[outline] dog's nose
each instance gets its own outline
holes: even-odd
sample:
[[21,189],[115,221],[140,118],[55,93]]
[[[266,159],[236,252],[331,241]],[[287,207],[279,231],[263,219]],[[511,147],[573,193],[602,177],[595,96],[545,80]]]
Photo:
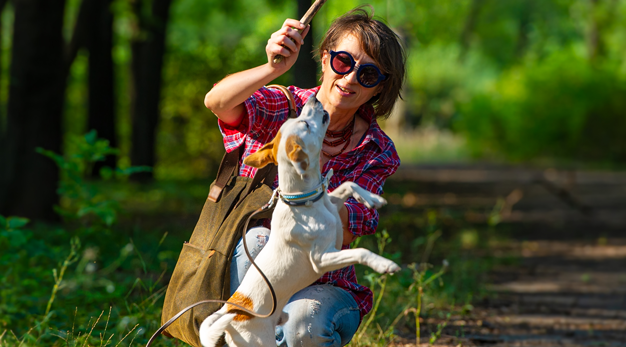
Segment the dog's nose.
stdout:
[[329,120],[329,116],[328,112],[324,111],[322,122],[324,124],[326,124]]

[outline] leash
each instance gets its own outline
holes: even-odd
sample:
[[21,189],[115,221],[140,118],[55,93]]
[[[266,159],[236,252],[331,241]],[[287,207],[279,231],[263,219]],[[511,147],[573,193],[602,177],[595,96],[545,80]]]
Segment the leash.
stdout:
[[[209,303],[224,303],[235,307],[239,310],[244,312],[252,316],[260,318],[267,318],[274,314],[277,306],[277,298],[273,287],[265,275],[254,261],[248,249],[246,241],[245,232],[242,238],[243,240],[244,251],[250,260],[252,265],[257,269],[265,282],[269,287],[272,299],[272,308],[270,313],[262,315],[248,309],[240,305],[223,300],[213,299],[202,300],[191,305],[183,309],[160,327],[151,337],[145,347],[150,347],[152,343],[156,338],[159,335],[184,314],[191,309],[198,306]],[[253,216],[273,207],[278,199],[278,189],[275,189],[269,201],[263,206],[252,213],[245,222],[243,230],[247,232],[248,225]]]

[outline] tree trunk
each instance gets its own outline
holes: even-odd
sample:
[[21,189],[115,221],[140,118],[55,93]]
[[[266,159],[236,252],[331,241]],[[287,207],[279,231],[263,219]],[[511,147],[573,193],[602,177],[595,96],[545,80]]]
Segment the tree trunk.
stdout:
[[600,54],[602,50],[601,40],[600,33],[600,24],[598,20],[598,14],[599,0],[590,0],[591,8],[590,12],[591,18],[589,25],[589,29],[587,35],[587,43],[589,59],[592,62],[594,62]]
[[[317,64],[313,57],[315,53],[312,53],[313,49],[313,34],[312,29],[307,35],[301,48],[299,56],[292,70],[294,74],[294,84],[301,88],[311,88],[317,86]],[[298,19],[302,18],[310,7],[312,3],[310,0],[298,0]]]
[[57,152],[61,152],[62,132],[62,119],[66,74],[63,52],[64,45],[62,33],[65,0],[13,0],[15,18],[10,72],[9,95],[7,114],[6,140],[3,152],[0,186],[0,215],[17,215],[35,219],[54,220],[58,218],[52,208],[58,201],[56,190],[59,174],[53,161],[35,152],[36,147],[40,147]]
[[[4,142],[5,144],[4,112],[4,108],[0,109],[0,149],[5,147]],[[4,10],[4,8],[8,0],[0,0],[0,58],[2,55],[2,34],[1,30],[2,26],[1,16]],[[2,67],[0,63],[0,73],[2,72]],[[0,152],[0,159],[2,159],[2,155]],[[0,74],[0,81],[2,75]]]
[[[147,166],[154,167],[155,163],[156,132],[159,118],[159,107],[162,78],[162,71],[165,49],[165,42],[166,26],[169,15],[169,10],[172,0],[152,0],[150,11],[142,11],[142,2],[135,2],[135,12],[139,19],[139,28],[141,32],[132,44],[132,76],[134,89],[132,107],[132,132],[131,165],[136,166]],[[147,181],[153,179],[153,172],[144,172],[133,175],[132,179],[140,181]]]
[[[407,115],[407,105],[406,100],[409,93],[407,89],[408,84],[405,80],[402,86],[402,97],[398,97],[389,117],[385,121],[385,130],[395,141],[401,136],[408,132]],[[395,28],[393,30],[398,36],[404,47],[407,47],[406,37],[401,29]]]
[[[87,30],[86,47],[89,53],[88,68],[88,119],[87,123],[88,131],[95,129],[99,138],[107,139],[112,147],[117,147],[114,87],[114,66],[112,57],[113,37],[113,15],[110,10],[111,0],[92,0],[95,4],[90,12],[91,23]],[[103,166],[116,167],[116,156],[109,156],[102,162],[97,162],[94,166],[93,176],[97,176]]]
[[465,22],[463,30],[460,37],[460,42],[461,50],[459,56],[459,61],[463,61],[469,49],[470,42],[471,36],[474,30],[481,9],[484,3],[484,0],[472,0],[469,11],[468,15]]
[[603,37],[604,32],[613,24],[619,11],[618,6],[620,1],[616,0],[601,1],[603,0],[590,0],[590,21],[587,33],[587,46],[589,59],[593,64],[600,58],[606,57],[607,51],[607,44]]
[[517,59],[522,59],[526,51],[529,41],[529,34],[531,26],[531,16],[533,9],[534,4],[532,0],[523,0],[521,6],[521,10],[519,15],[518,28],[518,37],[516,47],[515,55]]

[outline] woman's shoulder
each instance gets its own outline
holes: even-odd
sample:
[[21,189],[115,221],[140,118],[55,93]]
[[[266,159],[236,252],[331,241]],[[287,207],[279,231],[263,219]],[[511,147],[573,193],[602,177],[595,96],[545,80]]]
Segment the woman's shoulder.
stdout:
[[367,143],[371,142],[375,153],[379,154],[383,154],[389,157],[389,159],[394,161],[397,159],[399,165],[399,159],[394,142],[384,131],[379,124],[370,105],[364,105],[359,111],[363,119],[369,123],[369,128],[368,128],[363,142]]
[[388,165],[396,167],[400,165],[400,159],[393,141],[384,131],[374,119],[370,126],[368,137],[371,136],[370,141],[374,144],[373,148],[376,148],[374,155],[378,157],[379,161],[386,163]]

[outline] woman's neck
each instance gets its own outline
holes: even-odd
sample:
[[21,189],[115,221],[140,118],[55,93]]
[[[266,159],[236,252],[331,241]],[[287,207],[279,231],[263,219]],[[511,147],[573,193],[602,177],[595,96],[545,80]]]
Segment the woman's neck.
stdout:
[[348,109],[338,108],[331,104],[325,96],[321,89],[316,96],[321,103],[325,111],[329,113],[330,122],[327,130],[336,131],[343,129],[352,121],[356,114],[359,108],[352,108]]

